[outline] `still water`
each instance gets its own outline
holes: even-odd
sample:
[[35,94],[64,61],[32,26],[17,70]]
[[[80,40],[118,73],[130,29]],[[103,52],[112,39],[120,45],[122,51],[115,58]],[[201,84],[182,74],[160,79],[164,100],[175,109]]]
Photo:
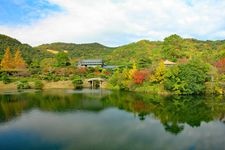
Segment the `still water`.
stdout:
[[22,92],[10,91],[0,92],[0,150],[21,150],[25,149],[30,150],[36,149],[47,150],[96,150],[109,150],[113,149],[118,150],[129,150],[138,149],[142,150],[159,149],[183,150],[208,149],[225,149],[225,102],[224,97],[220,96],[216,97],[183,96],[163,97],[158,95],[138,94],[127,92],[116,92],[101,90],[91,90],[85,89],[81,91],[65,90],[53,90],[41,92],[37,91],[26,91]]

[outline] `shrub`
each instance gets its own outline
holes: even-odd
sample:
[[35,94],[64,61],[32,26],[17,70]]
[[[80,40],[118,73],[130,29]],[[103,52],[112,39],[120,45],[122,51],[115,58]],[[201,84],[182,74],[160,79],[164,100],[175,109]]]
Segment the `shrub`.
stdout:
[[2,73],[1,75],[1,79],[5,85],[6,84],[7,84],[11,82],[11,81],[8,74],[6,73]]
[[74,89],[79,89],[83,88],[83,81],[81,77],[79,76],[75,76],[73,80],[72,79],[73,86],[74,84]]
[[47,73],[49,74],[40,75],[39,79],[44,80],[51,81],[55,81],[55,82],[60,80],[60,77],[55,75],[56,74],[51,73]]
[[34,88],[37,89],[43,89],[44,84],[39,80],[36,80],[34,83]]
[[30,89],[30,86],[27,80],[22,80],[18,82],[17,85],[17,89]]

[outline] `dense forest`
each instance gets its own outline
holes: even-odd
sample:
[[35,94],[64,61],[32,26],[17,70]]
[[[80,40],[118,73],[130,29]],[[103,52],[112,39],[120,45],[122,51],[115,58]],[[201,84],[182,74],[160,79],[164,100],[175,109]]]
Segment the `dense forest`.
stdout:
[[[81,80],[92,77],[101,77],[107,79],[108,83],[108,88],[124,90],[130,90],[144,92],[169,93],[167,91],[177,94],[192,94],[215,93],[223,93],[225,77],[225,40],[209,41],[202,41],[194,39],[190,39],[183,38],[175,34],[165,38],[163,41],[154,41],[144,40],[117,47],[109,47],[96,43],[83,44],[65,43],[58,42],[58,43],[45,44],[35,47],[33,47],[27,44],[23,44],[17,40],[5,35],[0,35],[0,56],[2,75],[9,69],[13,70],[18,74],[15,70],[19,67],[14,63],[13,67],[4,66],[7,57],[16,53],[21,54],[20,62],[25,62],[19,65],[26,66],[26,73],[22,76],[28,76],[40,80],[51,80],[55,81],[62,80],[72,80],[74,84],[83,83]],[[77,62],[82,59],[103,59],[105,64],[117,66],[117,69],[112,70],[99,67],[95,68],[81,68],[77,67]],[[168,67],[164,62],[167,61],[176,64]],[[6,56],[6,50],[9,49],[8,56]],[[14,58],[11,62],[18,60],[18,58]],[[14,73],[5,73],[9,75]]]
[[117,47],[109,47],[96,43],[82,44],[66,43],[56,42],[58,43],[45,44],[35,47],[33,47],[27,44],[23,44],[17,40],[8,36],[0,34],[0,59],[2,58],[6,48],[9,47],[13,53],[16,49],[20,49],[25,60],[29,63],[36,60],[52,57],[59,52],[66,52],[70,58],[84,59],[99,58],[104,59],[106,63],[121,65],[137,62],[141,59],[145,58],[150,60],[156,62],[162,59],[168,59],[172,61],[180,61],[185,58],[198,57],[208,62],[213,63],[221,58],[225,57],[225,40],[215,41],[202,41],[194,39],[184,39],[177,35],[172,35],[164,39],[164,41],[155,41],[143,40],[126,45]]

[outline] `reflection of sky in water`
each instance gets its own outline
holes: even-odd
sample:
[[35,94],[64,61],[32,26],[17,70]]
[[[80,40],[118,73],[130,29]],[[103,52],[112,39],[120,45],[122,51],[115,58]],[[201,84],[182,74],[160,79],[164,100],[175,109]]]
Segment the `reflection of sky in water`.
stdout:
[[100,94],[109,94],[112,92],[110,90],[98,89],[90,89],[84,88],[86,89],[76,90],[67,90],[66,93],[82,93],[89,94],[87,93]]
[[58,112],[44,112],[37,110],[32,110],[29,112],[24,114],[16,119],[6,123],[1,124],[0,129],[0,148],[9,149],[149,149],[223,149],[225,146],[224,140],[225,134],[225,125],[216,121],[208,123],[202,123],[200,127],[193,128],[188,125],[185,125],[184,129],[180,134],[176,135],[166,132],[160,122],[150,116],[143,121],[141,121],[131,113],[113,108],[109,108],[99,112],[81,111],[66,112],[62,113]]

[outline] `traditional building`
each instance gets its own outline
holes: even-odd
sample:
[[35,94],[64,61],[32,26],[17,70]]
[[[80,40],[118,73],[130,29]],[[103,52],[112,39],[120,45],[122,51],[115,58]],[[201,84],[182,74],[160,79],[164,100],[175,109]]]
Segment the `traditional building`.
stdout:
[[103,67],[104,65],[104,63],[102,59],[85,59],[87,60],[82,60],[78,62],[78,67]]

